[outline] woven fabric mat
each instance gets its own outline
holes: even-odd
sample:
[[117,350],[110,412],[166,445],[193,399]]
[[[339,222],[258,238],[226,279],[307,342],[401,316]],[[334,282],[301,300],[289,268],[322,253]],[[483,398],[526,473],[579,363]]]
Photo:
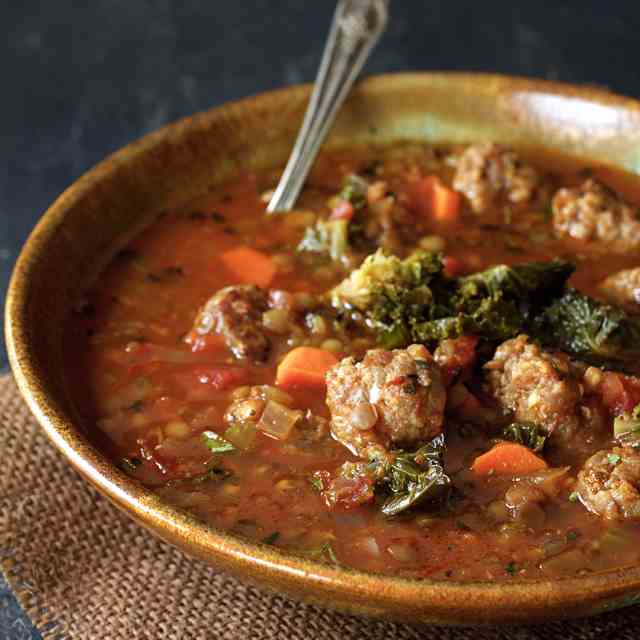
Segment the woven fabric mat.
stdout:
[[398,640],[434,639],[443,640],[513,640],[636,639],[640,625],[640,607],[603,615],[591,620],[549,624],[541,626],[493,629],[453,629],[402,625],[344,615],[303,604],[251,587],[188,557],[141,529],[81,480],[49,442],[29,412],[9,375],[0,377],[0,558],[5,575],[22,605],[45,639],[110,640],[148,639],[183,640],[287,639],[368,640],[387,638]]

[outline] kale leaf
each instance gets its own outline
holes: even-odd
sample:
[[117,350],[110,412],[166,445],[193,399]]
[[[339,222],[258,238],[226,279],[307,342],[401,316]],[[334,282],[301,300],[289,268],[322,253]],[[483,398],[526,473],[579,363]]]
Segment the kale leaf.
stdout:
[[463,320],[459,335],[463,333],[473,333],[486,339],[501,341],[515,336],[522,330],[535,311],[550,300],[561,295],[565,285],[575,268],[572,264],[559,260],[554,260],[547,262],[533,262],[511,266],[499,265],[478,273],[463,277],[458,279],[453,303],[461,315]]
[[544,304],[561,295],[564,287],[575,267],[569,263],[558,260],[528,263],[514,266],[500,265],[479,273],[456,279],[445,277],[440,254],[419,250],[404,260],[385,254],[380,250],[367,258],[360,267],[330,292],[333,306],[359,310],[378,334],[380,344],[388,349],[402,347],[412,342],[430,343],[471,333],[490,341],[501,341],[515,336],[525,328],[529,320]]
[[411,328],[415,318],[422,318],[432,313],[435,303],[429,283],[442,272],[442,262],[440,254],[423,251],[416,252],[404,260],[394,255],[387,255],[381,249],[366,258],[362,265],[330,292],[331,301],[335,308],[346,310],[356,309],[364,314],[369,324],[377,331],[381,344],[390,349],[408,344],[413,338]]
[[514,422],[505,427],[502,433],[502,437],[506,440],[518,443],[523,445],[538,453],[542,451],[545,445],[546,440],[546,436],[541,428],[534,423],[528,422]]
[[570,288],[565,294],[540,313],[532,323],[531,334],[546,346],[559,349],[593,364],[609,366],[616,368],[635,365],[640,357],[640,318],[631,317],[621,309],[599,302]]
[[451,310],[452,315],[422,322],[411,320],[411,336],[414,341],[425,342],[434,342],[449,338],[456,338],[466,334],[474,334],[489,340],[501,341],[517,335],[522,329],[525,318],[513,301],[506,300],[500,295],[471,300],[458,299],[460,303]]
[[[445,473],[443,460],[444,450],[444,436],[440,435],[414,452],[397,451],[391,463],[372,462],[372,470],[377,477],[381,478],[378,485],[388,496],[381,507],[381,512],[388,516],[394,516],[412,507],[425,504],[440,505],[447,499],[451,489],[451,478]],[[382,464],[382,469],[378,468]]]
[[565,284],[576,267],[570,263],[556,259],[548,262],[534,262],[510,266],[498,265],[481,272],[460,278],[458,284],[458,296],[467,300],[480,299],[497,296],[529,304],[541,295],[555,297],[561,295]]

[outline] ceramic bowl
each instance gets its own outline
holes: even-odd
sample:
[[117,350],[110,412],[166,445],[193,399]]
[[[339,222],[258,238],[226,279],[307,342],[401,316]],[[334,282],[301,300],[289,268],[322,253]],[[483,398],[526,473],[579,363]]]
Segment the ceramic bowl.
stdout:
[[[187,118],[142,138],[106,159],[68,188],[46,212],[25,245],[13,273],[6,306],[6,332],[10,361],[20,390],[50,439],[72,465],[107,498],[154,534],[203,561],[260,585],[305,601],[345,611],[411,622],[465,624],[530,622],[590,614],[640,601],[640,567],[636,566],[584,577],[509,583],[420,581],[369,574],[313,562],[266,546],[247,542],[209,527],[186,512],[168,504],[117,469],[91,445],[74,406],[73,393],[65,378],[63,351],[65,326],[71,307],[119,247],[156,212],[184,202],[243,170],[271,167],[285,163],[311,90],[305,86],[276,91],[230,104]],[[360,84],[342,111],[326,146],[334,147],[363,142],[387,143],[401,138],[456,143],[486,140],[531,147],[542,147],[640,172],[640,103],[601,90],[491,75],[411,73],[374,77]]]

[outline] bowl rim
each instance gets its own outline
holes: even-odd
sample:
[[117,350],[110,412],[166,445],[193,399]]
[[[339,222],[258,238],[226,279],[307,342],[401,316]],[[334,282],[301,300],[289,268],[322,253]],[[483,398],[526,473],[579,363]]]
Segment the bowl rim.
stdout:
[[[111,154],[84,174],[63,192],[44,213],[24,244],[12,272],[5,307],[5,334],[10,365],[17,384],[31,411],[55,446],[78,472],[114,504],[152,532],[189,553],[241,576],[250,568],[259,575],[248,578],[271,588],[285,583],[289,594],[297,588],[311,589],[326,596],[339,595],[372,607],[371,614],[391,603],[398,610],[411,603],[414,609],[447,621],[447,611],[455,601],[460,619],[486,609],[486,619],[492,622],[511,621],[517,608],[534,604],[554,610],[554,618],[564,617],[561,610],[569,603],[567,614],[586,600],[604,601],[622,597],[619,606],[627,603],[623,597],[631,591],[640,595],[640,564],[577,577],[506,582],[415,579],[371,573],[322,563],[258,543],[252,543],[205,524],[179,507],[173,507],[119,470],[84,437],[54,399],[49,397],[39,375],[41,370],[30,344],[29,327],[25,323],[29,283],[34,264],[70,207],[104,178],[152,149],[181,128],[198,127],[203,119],[223,118],[234,110],[254,108],[276,96],[285,97],[295,92],[309,92],[312,85],[296,85],[233,101],[178,120],[144,136]],[[448,72],[407,72],[372,76],[359,83],[357,90],[362,96],[395,82],[442,80],[462,84],[469,79],[503,85],[506,89],[574,97],[640,114],[640,101],[615,94],[601,88],[495,74]]]

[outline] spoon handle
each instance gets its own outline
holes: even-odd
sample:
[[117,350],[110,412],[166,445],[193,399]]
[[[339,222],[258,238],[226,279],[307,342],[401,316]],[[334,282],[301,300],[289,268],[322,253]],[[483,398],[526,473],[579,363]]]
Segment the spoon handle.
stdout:
[[268,213],[288,211],[293,207],[320,147],[327,135],[339,110],[370,53],[386,27],[388,16],[388,0],[339,0],[336,9],[311,98],[300,130],[288,162],[277,187],[267,207]]

